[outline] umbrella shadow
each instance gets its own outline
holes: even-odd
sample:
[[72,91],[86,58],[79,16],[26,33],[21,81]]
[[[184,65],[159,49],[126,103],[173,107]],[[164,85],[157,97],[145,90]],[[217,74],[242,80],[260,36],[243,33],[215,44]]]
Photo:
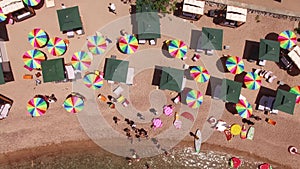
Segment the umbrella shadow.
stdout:
[[276,91],[269,88],[267,88],[263,86],[261,86],[258,93],[255,101],[256,106],[256,110],[259,104],[260,99],[264,96],[268,96],[275,97],[276,95]]
[[165,41],[162,46],[161,51],[162,49],[162,53],[165,57],[169,58],[173,58],[168,51],[168,44],[165,42],[167,41]]
[[298,76],[300,73],[300,69],[298,68],[296,67],[298,66],[293,65],[293,67],[289,70],[286,72],[291,76]]
[[265,36],[265,39],[269,40],[278,41],[278,37],[279,35],[277,33],[273,32],[269,33]]
[[284,85],[280,85],[277,87],[277,91],[279,89],[286,91],[290,91],[291,87],[289,85],[285,84]]
[[223,56],[221,58],[217,60],[216,64],[217,68],[220,72],[225,73],[229,72],[226,67],[226,63],[227,57]]
[[31,7],[36,10],[41,9],[44,5],[44,0],[41,0],[39,4],[37,6]]
[[238,114],[238,113],[235,107],[235,105],[237,104],[233,103],[227,102],[229,103],[225,103],[225,107],[227,111],[233,114],[233,115]]
[[184,70],[184,76],[189,80],[193,80],[195,79],[191,76],[190,72],[191,68],[196,67],[194,66],[190,66],[189,68]]
[[180,96],[182,105],[183,104],[187,105],[186,98],[187,98],[187,94],[192,90],[194,89],[189,88],[185,88],[181,91]]
[[234,81],[239,82],[243,84],[243,88],[247,88],[246,87],[244,83],[244,78],[247,73],[246,72],[242,72],[242,73],[235,75],[234,80]]
[[251,62],[256,61],[258,60],[259,52],[259,47],[260,43],[259,42],[246,40],[245,42],[245,46],[243,54],[243,59],[247,59],[247,61]]
[[152,83],[151,84],[155,86],[159,86],[160,85],[160,81],[162,72],[162,67],[160,66],[155,66],[155,67],[152,79]]
[[213,96],[213,92],[214,93],[217,86],[222,85],[222,79],[212,76],[211,76],[209,80],[208,85],[206,90],[205,95],[212,96]]

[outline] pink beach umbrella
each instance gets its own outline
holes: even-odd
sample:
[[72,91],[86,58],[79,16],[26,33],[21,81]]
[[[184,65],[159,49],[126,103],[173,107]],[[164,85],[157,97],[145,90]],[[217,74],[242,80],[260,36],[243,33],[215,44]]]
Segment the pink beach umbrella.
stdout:
[[165,105],[163,108],[164,114],[168,116],[171,116],[173,113],[174,107],[171,105]]
[[162,127],[163,124],[162,123],[161,119],[157,118],[155,118],[152,120],[152,124],[155,130],[156,129]]
[[264,163],[264,164],[259,165],[259,169],[272,169],[272,166],[269,164],[268,163]]
[[237,168],[241,166],[242,161],[240,159],[236,157],[232,157],[230,160],[230,167]]

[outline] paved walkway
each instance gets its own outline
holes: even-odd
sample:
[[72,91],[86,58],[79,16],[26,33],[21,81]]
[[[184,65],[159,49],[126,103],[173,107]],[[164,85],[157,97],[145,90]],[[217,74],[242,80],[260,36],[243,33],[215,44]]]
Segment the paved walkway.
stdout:
[[300,12],[299,8],[300,0],[282,0],[282,2],[280,3],[273,0],[250,0],[252,1],[244,0],[205,0],[208,2],[212,2],[216,3],[230,5],[245,8],[259,11],[263,11],[276,14],[283,15],[291,16],[300,18]]
[[[83,84],[82,80],[79,80],[73,83],[73,91],[74,91],[84,94],[87,100],[83,112],[78,114],[78,118],[82,126],[85,131],[93,141],[106,150],[118,155],[127,156],[131,149],[135,149],[141,157],[146,157],[156,155],[163,152],[162,149],[158,149],[152,140],[145,140],[131,144],[124,135],[122,135],[116,131],[108,124],[103,116],[99,112],[94,91],[89,89]],[[160,47],[137,51],[139,52],[128,56],[125,60],[129,60],[129,67],[135,68],[135,75],[148,68],[154,68],[154,65],[176,67],[174,68],[182,69],[184,62],[178,59],[168,58],[163,55]],[[180,18],[170,15],[161,18],[161,33],[165,36],[183,40],[188,44],[190,44],[192,30],[199,30],[196,26],[188,22],[185,22]],[[162,148],[167,150],[173,147],[177,144],[189,133],[191,128],[194,124],[187,120],[182,118],[183,125],[180,130],[175,129],[173,125],[170,126],[157,136],[158,139]],[[119,38],[121,29],[132,30],[130,16],[127,16],[115,21],[104,27],[97,30],[113,41],[108,47],[107,51],[113,48]],[[201,59],[205,66],[213,76],[222,78],[224,75],[220,72],[216,66],[217,61],[219,57],[215,52],[213,56],[203,56]],[[162,112],[162,106],[166,103],[166,99],[162,91],[158,90],[155,90],[150,93],[149,99],[151,104],[160,112]],[[136,117],[137,110],[131,104],[125,108],[118,103],[115,108],[125,117],[127,117],[139,122],[144,122]],[[209,116],[214,116],[219,119],[224,111],[224,104],[223,102],[211,99],[211,105]],[[202,133],[203,141],[207,140],[213,132],[213,130],[207,122],[205,124],[196,124],[200,127],[202,125]],[[100,63],[104,61],[104,56],[95,56],[90,69],[92,71],[100,68]],[[192,109],[187,106],[182,104],[179,112],[181,113],[187,111],[197,116],[197,109]],[[185,87],[193,88],[197,88],[196,82],[188,80]],[[155,116],[149,112],[143,112],[148,123]],[[129,87],[125,85],[121,85],[125,90],[123,95],[129,99]],[[87,50],[85,44],[82,50]],[[113,89],[117,86],[114,85],[110,87]],[[177,29],[173,29],[175,25]],[[108,141],[108,139],[112,139],[112,141]],[[159,97],[162,99],[157,99]]]

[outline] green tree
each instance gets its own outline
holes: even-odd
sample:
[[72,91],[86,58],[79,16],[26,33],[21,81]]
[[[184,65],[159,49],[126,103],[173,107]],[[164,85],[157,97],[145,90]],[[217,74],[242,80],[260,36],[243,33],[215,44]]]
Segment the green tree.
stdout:
[[146,11],[152,12],[150,11],[156,11],[164,13],[169,13],[173,12],[176,8],[176,5],[177,1],[175,0],[137,0],[136,3],[136,10],[139,11],[145,11],[145,9],[145,8],[147,9]]

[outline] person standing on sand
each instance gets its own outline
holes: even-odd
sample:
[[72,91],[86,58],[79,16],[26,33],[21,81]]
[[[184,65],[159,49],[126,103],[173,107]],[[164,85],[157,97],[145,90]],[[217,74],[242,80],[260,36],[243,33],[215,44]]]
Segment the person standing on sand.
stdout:
[[116,11],[116,7],[114,3],[109,3],[109,7],[108,7],[110,12],[115,13],[113,14],[117,14]]

